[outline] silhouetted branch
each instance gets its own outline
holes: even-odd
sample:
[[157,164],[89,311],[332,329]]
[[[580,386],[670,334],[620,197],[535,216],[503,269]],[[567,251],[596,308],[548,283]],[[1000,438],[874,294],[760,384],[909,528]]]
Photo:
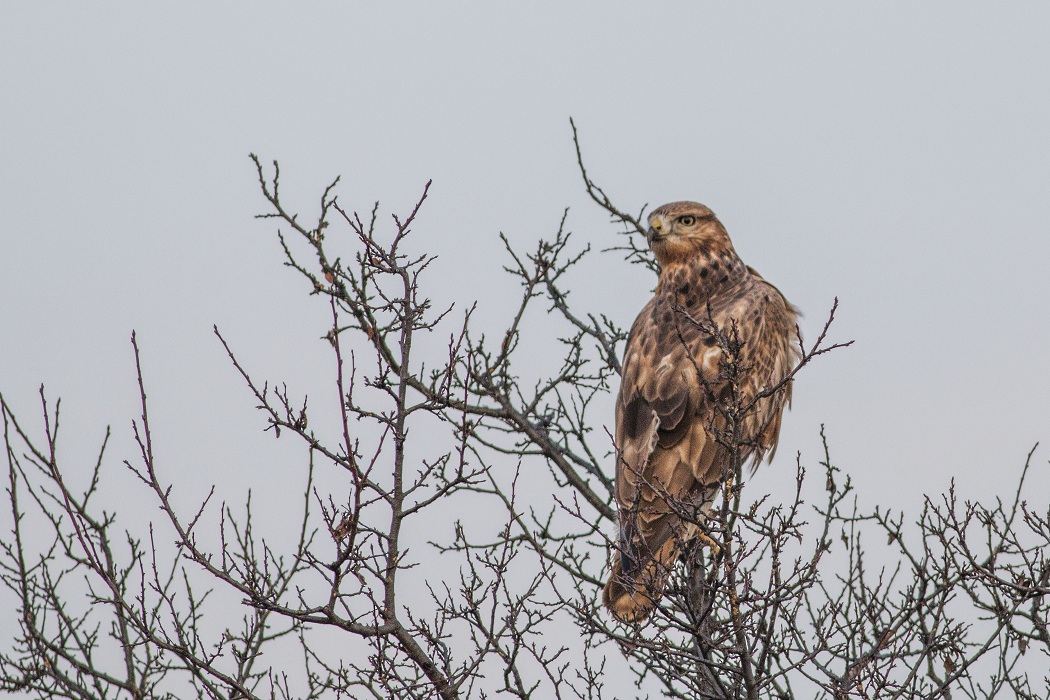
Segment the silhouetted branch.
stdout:
[[[574,244],[566,213],[551,236],[526,249],[505,243],[505,269],[519,290],[500,327],[483,327],[469,304],[458,317],[426,296],[431,255],[412,253],[429,182],[406,215],[380,219],[378,202],[362,216],[337,202],[338,178],[322,189],[317,215],[301,216],[281,200],[280,170],[252,156],[269,220],[277,221],[285,265],[306,281],[307,296],[322,298],[329,321],[319,335],[331,362],[329,379],[316,388],[292,387],[245,363],[230,335],[213,330],[260,418],[259,433],[292,439],[301,449],[301,464],[253,472],[243,509],[225,503],[217,486],[190,501],[181,466],[153,435],[140,340],[132,335],[139,414],[131,428],[137,455],[111,474],[108,430],[86,468],[59,444],[59,407],[40,392],[40,427],[29,428],[2,393],[8,525],[0,542],[0,586],[15,634],[0,646],[0,691],[44,698],[344,698],[624,698],[965,698],[1047,696],[1050,516],[1024,499],[1034,447],[1010,499],[968,503],[957,496],[954,484],[914,516],[866,505],[844,468],[833,463],[824,428],[817,468],[796,454],[794,491],[774,497],[745,482],[744,463],[756,448],[743,425],[760,401],[777,399],[814,359],[853,342],[830,342],[838,299],[812,344],[796,329],[799,363],[777,383],[745,396],[738,385],[747,372],[739,329],[675,309],[680,322],[701,327],[722,349],[718,390],[704,383],[719,411],[713,434],[730,455],[714,510],[702,514],[694,503],[670,502],[674,512],[704,535],[684,545],[659,605],[642,625],[616,622],[598,604],[613,542],[611,402],[626,337],[616,309],[582,309],[571,294],[571,273],[597,251]],[[577,162],[588,194],[622,228],[627,261],[658,269],[645,243],[644,211],[626,215],[588,175],[573,122]],[[152,523],[139,522],[119,504],[143,498],[160,509]],[[282,506],[259,512],[259,494],[275,495]],[[100,493],[119,496],[116,513],[104,509]]]

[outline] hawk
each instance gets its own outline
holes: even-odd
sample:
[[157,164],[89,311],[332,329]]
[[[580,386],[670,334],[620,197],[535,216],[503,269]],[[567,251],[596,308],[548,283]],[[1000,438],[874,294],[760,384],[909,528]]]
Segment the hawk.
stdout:
[[[723,225],[709,208],[696,202],[675,202],[659,207],[649,215],[648,242],[661,268],[656,292],[634,322],[627,341],[616,408],[615,432],[616,462],[615,494],[618,506],[619,536],[610,576],[603,592],[603,602],[616,618],[629,623],[644,620],[659,599],[684,543],[698,535],[698,524],[709,513],[723,481],[735,466],[751,459],[753,466],[776,450],[783,409],[790,397],[790,381],[775,392],[801,358],[794,339],[798,312],[781,293],[739,258]],[[727,414],[753,403],[751,409],[737,416],[738,454],[717,438],[728,426]]]

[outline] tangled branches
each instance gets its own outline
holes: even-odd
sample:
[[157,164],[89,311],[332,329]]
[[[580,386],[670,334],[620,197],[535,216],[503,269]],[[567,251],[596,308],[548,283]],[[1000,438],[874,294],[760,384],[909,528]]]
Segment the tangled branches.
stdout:
[[[643,626],[616,623],[596,604],[614,542],[608,399],[616,384],[625,332],[610,315],[573,304],[571,274],[592,251],[575,246],[564,217],[556,233],[526,254],[505,239],[506,271],[521,289],[504,328],[484,334],[473,320],[473,310],[437,309],[425,293],[431,256],[412,253],[412,233],[429,187],[407,215],[380,222],[378,204],[365,217],[341,207],[330,184],[310,225],[280,199],[280,173],[252,159],[287,262],[331,316],[324,336],[334,369],[325,390],[338,397],[336,415],[321,415],[285,384],[260,381],[217,327],[214,333],[263,419],[263,430],[300,441],[304,465],[275,488],[300,496],[262,524],[249,499],[242,514],[208,498],[187,511],[175,505],[173,475],[157,467],[138,341],[133,337],[141,412],[133,427],[139,454],[123,463],[124,487],[158,504],[162,516],[145,531],[122,528],[121,517],[98,506],[98,493],[116,477],[103,478],[108,433],[84,487],[58,455],[60,405],[40,394],[43,432],[30,431],[9,399],[0,395],[8,471],[8,520],[0,548],[0,576],[18,633],[0,648],[0,689],[38,697],[413,698],[519,697],[832,698],[1046,696],[1047,686],[1050,514],[1034,510],[1021,497],[1031,453],[1012,502],[987,505],[960,501],[954,491],[928,500],[917,518],[865,505],[825,445],[815,480],[797,456],[795,492],[779,499],[754,493],[738,463],[717,507],[702,525],[718,549],[687,548],[659,607]],[[625,229],[627,262],[656,268],[637,237],[640,217],[623,214],[588,177],[578,158],[588,193]],[[800,368],[830,349],[835,305],[816,343],[802,346]],[[725,405],[726,445],[752,404]],[[733,329],[712,329],[723,348],[732,379]],[[529,337],[526,324],[543,317],[546,339]],[[292,545],[275,545],[273,527],[295,532]],[[447,338],[440,353],[424,350],[423,336]],[[538,341],[561,348],[557,357],[532,351]],[[522,368],[543,373],[534,384],[521,380]]]

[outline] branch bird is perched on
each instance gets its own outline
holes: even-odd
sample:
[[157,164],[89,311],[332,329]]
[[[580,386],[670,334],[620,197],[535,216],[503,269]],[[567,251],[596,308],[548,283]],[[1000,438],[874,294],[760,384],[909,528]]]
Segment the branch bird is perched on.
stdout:
[[[739,259],[723,226],[707,206],[693,202],[677,202],[661,206],[649,215],[648,241],[662,270],[654,296],[636,318],[627,341],[616,408],[616,490],[620,531],[611,573],[603,592],[603,603],[620,621],[635,622],[645,619],[659,599],[684,542],[697,535],[697,521],[708,513],[731,466],[772,455],[778,440],[783,409],[790,396],[790,385],[754,402],[753,408],[735,417],[738,439],[735,449],[718,440],[728,421],[724,402],[735,396],[735,406],[749,406],[760,393],[781,383],[800,358],[794,342],[797,311],[779,291]],[[727,337],[739,338],[735,380],[727,378],[725,353]]]

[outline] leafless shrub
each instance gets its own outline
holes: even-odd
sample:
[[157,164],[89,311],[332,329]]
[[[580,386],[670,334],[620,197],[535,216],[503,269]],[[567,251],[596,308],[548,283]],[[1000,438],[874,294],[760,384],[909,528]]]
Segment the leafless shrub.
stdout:
[[[615,528],[608,419],[594,408],[615,387],[625,333],[612,319],[571,304],[567,276],[591,250],[575,247],[564,225],[526,254],[505,241],[508,274],[521,285],[521,299],[501,333],[479,333],[471,314],[435,308],[424,292],[430,256],[410,254],[410,236],[427,188],[411,212],[382,226],[376,205],[366,217],[342,209],[329,185],[312,224],[286,208],[279,195],[280,174],[252,158],[288,264],[328,309],[338,415],[320,420],[291,389],[258,380],[217,328],[215,334],[273,434],[294,436],[305,448],[293,547],[278,548],[267,539],[249,500],[243,514],[208,498],[188,512],[173,505],[171,477],[157,470],[138,342],[133,335],[141,409],[133,431],[139,451],[122,472],[145,488],[164,516],[145,532],[128,531],[98,505],[108,433],[86,488],[73,488],[57,455],[60,410],[40,392],[43,432],[28,430],[7,398],[0,395],[8,469],[8,527],[0,545],[0,576],[16,617],[17,636],[0,647],[0,689],[37,697],[410,698],[520,697],[833,698],[1047,697],[1050,516],[1022,501],[1026,463],[1012,503],[960,503],[954,491],[928,500],[918,518],[864,506],[824,443],[817,482],[797,457],[795,498],[780,501],[746,492],[743,464],[731,464],[719,505],[708,519],[692,516],[718,547],[688,547],[656,612],[641,627],[614,622],[598,604]],[[586,190],[623,230],[626,261],[657,269],[639,238],[642,217],[622,213],[588,175],[576,144]],[[522,355],[525,319],[548,312],[560,321],[550,329],[563,351],[557,361]],[[754,405],[729,400],[723,406],[722,444],[740,448],[739,422]],[[747,368],[734,365],[734,329],[711,328],[727,357],[722,370],[730,382]],[[827,341],[836,310],[833,304],[822,334],[802,351],[799,369],[839,344]],[[443,353],[419,355],[421,335],[448,337]],[[542,364],[546,378],[527,386],[518,372]],[[625,659],[630,675],[612,671]],[[484,523],[463,514],[484,511]]]

